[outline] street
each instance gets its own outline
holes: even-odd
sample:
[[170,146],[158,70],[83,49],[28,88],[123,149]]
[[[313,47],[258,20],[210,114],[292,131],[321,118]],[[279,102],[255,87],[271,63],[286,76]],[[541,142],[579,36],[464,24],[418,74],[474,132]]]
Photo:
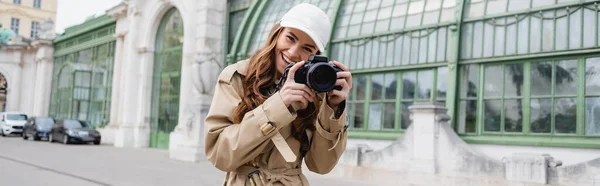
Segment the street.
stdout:
[[[221,185],[225,174],[212,166],[208,161],[202,161],[198,163],[187,162],[169,159],[167,150],[151,149],[118,148],[108,145],[66,145],[59,143],[50,143],[46,141],[35,141],[31,140],[24,141],[21,137],[0,137],[0,185],[7,186],[36,186],[40,185],[83,186],[143,186],[154,185],[158,186],[167,185],[171,186],[204,185]],[[312,185],[342,185],[346,186],[365,185],[357,182],[339,179],[328,176],[318,175],[304,171]]]

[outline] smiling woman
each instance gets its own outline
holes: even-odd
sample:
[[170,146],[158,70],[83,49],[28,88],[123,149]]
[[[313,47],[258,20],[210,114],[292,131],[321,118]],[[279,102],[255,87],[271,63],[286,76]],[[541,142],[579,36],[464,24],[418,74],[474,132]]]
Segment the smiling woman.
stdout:
[[[306,178],[301,172],[302,160],[307,165],[308,169],[316,173],[325,174],[333,169],[346,146],[346,99],[352,86],[352,77],[347,66],[335,61],[329,62],[343,70],[337,73],[337,85],[343,88],[323,93],[317,93],[306,85],[295,82],[294,77],[296,72],[310,56],[324,52],[331,33],[331,23],[327,14],[312,4],[299,4],[291,9],[273,26],[263,47],[259,49],[248,59],[226,67],[219,77],[210,110],[206,119],[205,142],[207,158],[219,169],[228,172],[225,185],[308,185]],[[286,79],[281,80],[285,82],[280,89],[276,84],[289,65],[293,65],[289,70]]]

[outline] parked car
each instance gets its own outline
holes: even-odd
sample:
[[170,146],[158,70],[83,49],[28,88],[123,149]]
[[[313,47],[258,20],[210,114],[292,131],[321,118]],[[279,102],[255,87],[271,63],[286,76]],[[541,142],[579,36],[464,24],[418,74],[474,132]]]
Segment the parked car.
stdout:
[[4,136],[12,134],[22,134],[22,130],[24,125],[26,122],[28,117],[26,114],[14,112],[4,112],[0,113],[0,136]]
[[101,141],[101,137],[100,133],[87,124],[85,121],[79,120],[68,119],[66,120],[59,120],[53,125],[49,135],[49,142],[59,141],[65,144],[78,143],[87,143],[92,142],[96,145],[99,145]]
[[23,130],[23,134],[22,136],[24,140],[26,140],[31,137],[34,141],[38,141],[43,138],[49,139],[48,136],[55,122],[55,121],[52,117],[42,116],[40,117],[30,117],[25,124]]

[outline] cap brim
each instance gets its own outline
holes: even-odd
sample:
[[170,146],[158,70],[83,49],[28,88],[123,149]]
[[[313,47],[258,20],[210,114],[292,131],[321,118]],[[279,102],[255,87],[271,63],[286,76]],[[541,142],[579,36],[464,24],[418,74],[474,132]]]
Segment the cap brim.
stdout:
[[319,50],[319,51],[324,52],[325,50],[325,46],[323,46],[323,43],[318,39],[317,35],[305,26],[297,22],[288,20],[281,20],[280,25],[283,27],[292,28],[300,30],[307,34],[313,41],[317,46]]

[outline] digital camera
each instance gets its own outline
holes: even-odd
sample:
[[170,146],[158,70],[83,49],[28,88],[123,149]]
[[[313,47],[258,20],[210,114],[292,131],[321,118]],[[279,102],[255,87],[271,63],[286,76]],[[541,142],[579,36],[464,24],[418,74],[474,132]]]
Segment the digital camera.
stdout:
[[[318,92],[327,92],[333,89],[340,90],[343,88],[340,86],[336,86],[337,76],[337,72],[341,72],[343,70],[335,65],[328,63],[328,58],[324,56],[316,55],[311,55],[304,65],[295,72],[294,79],[296,83],[305,84],[310,88]],[[288,65],[285,69],[284,76],[286,76],[294,63]]]

